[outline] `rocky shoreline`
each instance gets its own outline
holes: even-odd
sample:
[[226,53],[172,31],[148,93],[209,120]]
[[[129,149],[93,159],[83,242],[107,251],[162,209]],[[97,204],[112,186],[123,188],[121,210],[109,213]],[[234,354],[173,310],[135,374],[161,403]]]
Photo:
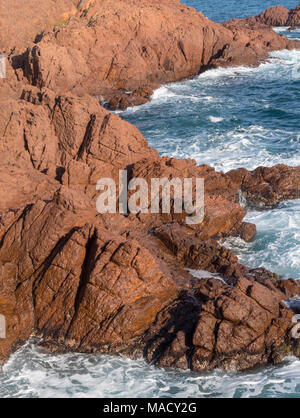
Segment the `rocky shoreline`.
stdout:
[[[239,263],[235,254],[218,243],[222,237],[237,236],[249,241],[256,233],[255,225],[243,222],[247,210],[239,204],[241,194],[249,204],[259,207],[272,207],[284,200],[300,199],[300,167],[276,166],[272,168],[259,167],[252,172],[242,169],[221,173],[206,165],[197,166],[195,161],[160,157],[136,128],[103,108],[100,103],[107,102],[110,109],[124,108],[149,101],[153,89],[161,84],[192,77],[207,69],[221,66],[256,65],[267,59],[269,52],[280,49],[300,49],[300,44],[274,32],[268,25],[276,23],[297,25],[299,8],[291,12],[277,8],[256,17],[217,24],[176,0],[150,1],[93,1],[76,3],[70,0],[60,4],[62,9],[48,11],[53,20],[64,18],[49,31],[49,21],[37,22],[35,27],[25,25],[17,36],[0,40],[0,52],[8,57],[7,79],[0,80],[0,150],[1,157],[0,198],[0,311],[7,319],[7,339],[0,339],[0,362],[4,361],[34,333],[45,347],[58,352],[72,351],[90,353],[121,353],[133,358],[142,356],[152,364],[201,371],[217,368],[245,370],[259,365],[278,364],[288,354],[300,355],[298,341],[292,338],[293,312],[284,302],[300,293],[299,283],[293,279],[282,281],[276,274],[263,269],[250,269]],[[184,214],[99,215],[96,210],[96,184],[99,178],[110,177],[117,182],[119,170],[127,170],[129,178],[140,177],[150,183],[151,178],[205,178],[205,216],[202,225],[186,226]],[[212,278],[195,278],[188,269],[211,272]],[[46,1],[35,10],[42,15]],[[37,2],[30,0],[28,8]]]

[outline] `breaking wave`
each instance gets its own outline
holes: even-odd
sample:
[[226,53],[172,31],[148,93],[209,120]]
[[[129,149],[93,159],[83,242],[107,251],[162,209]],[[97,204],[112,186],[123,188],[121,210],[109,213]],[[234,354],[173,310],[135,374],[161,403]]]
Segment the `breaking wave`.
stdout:
[[248,373],[225,373],[221,371],[216,371],[209,373],[198,374],[187,371],[166,370],[148,365],[142,360],[134,361],[121,357],[75,354],[53,355],[39,348],[33,342],[29,342],[15,354],[11,358],[0,375],[0,397],[44,398],[53,397],[67,398],[86,397],[99,398],[103,397],[124,398],[158,397],[163,398],[171,397],[176,398],[210,398],[221,397],[225,398],[286,397],[300,397],[300,361],[290,357],[280,366],[261,369]]
[[[224,172],[241,166],[252,169],[260,165],[271,166],[278,163],[300,165],[299,147],[300,143],[299,125],[300,51],[281,51],[273,53],[268,61],[255,68],[240,67],[210,70],[193,80],[170,84],[155,91],[151,102],[119,113],[124,118],[137,126],[145,135],[148,140],[161,154],[181,158],[195,158],[198,164],[209,164]],[[209,397],[300,397],[300,360],[289,358],[282,366],[265,368],[248,373],[226,373],[219,371],[201,374],[156,368],[147,364],[142,360],[132,361],[121,357],[75,354],[55,355],[38,348],[35,341],[31,341],[12,356],[0,374],[0,397]],[[226,245],[234,249],[242,262],[252,267],[264,266],[286,277],[300,278],[300,201],[284,203],[271,211],[250,211],[246,220],[257,224],[258,234],[250,244],[238,239],[226,241]],[[235,16],[238,4],[232,0],[226,0],[226,7],[220,7],[220,0],[201,1],[201,9],[214,20],[224,21]],[[253,15],[261,11],[261,1],[252,0],[244,11],[245,15]],[[191,271],[195,276],[207,277],[207,273],[202,271]],[[285,0],[286,7],[295,7],[297,2]],[[199,1],[187,0],[188,5],[199,6]],[[299,37],[299,31],[287,34],[293,38]],[[286,33],[287,28],[275,28],[277,32]],[[265,6],[276,5],[267,0]]]

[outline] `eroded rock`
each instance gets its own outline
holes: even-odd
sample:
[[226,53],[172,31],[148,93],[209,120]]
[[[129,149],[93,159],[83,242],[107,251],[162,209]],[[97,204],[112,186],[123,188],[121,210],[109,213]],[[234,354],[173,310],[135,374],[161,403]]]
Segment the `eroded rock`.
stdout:
[[45,34],[41,40],[29,48],[25,56],[24,73],[29,82],[41,88],[46,86],[59,94],[70,92],[80,94],[87,93],[100,96],[109,101],[108,106],[112,109],[123,108],[149,101],[151,89],[160,84],[192,77],[207,69],[219,66],[246,65],[257,65],[268,57],[269,52],[280,49],[299,48],[299,42],[290,40],[275,33],[271,28],[260,24],[255,20],[251,23],[241,20],[232,21],[222,25],[215,23],[204,17],[202,13],[183,5],[179,1],[165,0],[159,3],[152,1],[121,0],[117,2],[110,0],[101,0],[94,3],[86,12],[68,22],[68,24],[57,28],[54,33]]
[[277,6],[269,8],[265,11],[256,17],[256,21],[257,20],[267,25],[274,26],[288,26],[295,27],[300,26],[300,4],[294,9],[290,10],[286,8],[281,6]]
[[[221,65],[256,64],[272,50],[298,46],[256,21],[231,21],[221,25],[211,22],[202,15],[176,1],[148,2],[106,0],[91,2],[62,2],[61,7],[67,9],[66,22],[48,33],[42,33],[23,55],[33,35],[25,24],[14,44],[9,39],[1,51],[10,51],[6,81],[0,79],[0,156],[2,163],[0,171],[0,311],[7,319],[7,338],[0,341],[0,359],[1,363],[34,333],[40,336],[44,345],[53,350],[67,351],[123,353],[131,357],[144,356],[148,361],[164,366],[172,366],[200,371],[217,367],[243,369],[263,364],[279,362],[285,354],[299,354],[299,347],[289,334],[293,326],[293,312],[282,302],[300,293],[298,281],[281,281],[277,275],[264,269],[250,269],[240,264],[233,253],[218,243],[217,239],[232,235],[249,240],[255,235],[256,226],[243,222],[246,211],[239,203],[240,193],[256,206],[272,206],[283,200],[300,197],[299,167],[259,168],[252,172],[242,169],[223,174],[205,165],[197,166],[195,161],[159,157],[136,128],[101,107],[98,100],[87,94],[100,95],[114,108],[122,108],[149,100],[154,85],[193,76],[208,68]],[[110,214],[100,215],[96,210],[96,184],[100,177],[111,177],[118,183],[118,170],[127,170],[128,178],[140,177],[150,184],[151,178],[203,178],[205,182],[205,220],[199,225],[186,225],[186,214]],[[204,271],[206,278],[191,275],[188,270]],[[31,30],[40,30],[42,23],[36,21]],[[49,9],[49,20],[61,12],[59,7],[54,14]]]

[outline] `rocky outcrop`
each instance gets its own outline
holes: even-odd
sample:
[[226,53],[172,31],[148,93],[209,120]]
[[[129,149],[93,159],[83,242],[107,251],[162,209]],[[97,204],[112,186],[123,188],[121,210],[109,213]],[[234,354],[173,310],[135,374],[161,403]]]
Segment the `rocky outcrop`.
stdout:
[[[285,47],[286,37],[278,35],[274,36],[274,31],[269,27],[256,20],[254,17],[249,19],[242,19],[230,20],[222,25],[233,33],[233,41],[225,45],[224,49],[220,52],[219,56],[215,57],[213,61],[214,67],[231,65],[234,66],[240,65],[253,66],[257,65],[268,58],[268,53],[275,50],[299,48],[296,41],[288,42]],[[240,59],[240,56],[244,56],[242,63]]]
[[289,15],[289,17],[287,21],[287,25],[291,27],[291,28],[295,27],[299,27],[300,25],[300,5],[299,5],[294,9],[290,10]]
[[31,84],[51,89],[60,94],[70,92],[78,94],[87,93],[98,96],[101,102],[109,101],[109,109],[115,109],[143,103],[149,99],[153,88],[160,84],[192,77],[207,69],[222,65],[257,65],[268,57],[268,52],[280,49],[290,49],[299,47],[299,43],[278,35],[271,29],[263,25],[234,22],[222,25],[212,22],[193,9],[182,5],[179,1],[163,0],[159,4],[155,1],[120,0],[116,2],[111,0],[96,1],[84,14],[69,21],[67,25],[56,28],[54,32],[45,34],[41,40],[29,48],[25,55],[24,74]]
[[300,26],[300,4],[294,9],[290,10],[284,7],[280,6],[271,7],[267,9],[267,10],[256,16],[256,20],[264,24],[271,26],[288,26],[293,27]]
[[[195,370],[236,367],[241,369],[279,360],[284,354],[297,352],[297,348],[288,335],[293,325],[291,312],[280,303],[300,292],[297,282],[282,285],[277,276],[264,270],[251,270],[240,264],[234,254],[217,243],[216,238],[229,235],[239,235],[250,240],[255,233],[255,226],[242,222],[246,212],[239,204],[240,189],[253,199],[253,190],[257,190],[257,200],[266,204],[284,199],[297,197],[299,190],[299,169],[280,166],[270,169],[259,169],[252,173],[240,169],[227,174],[219,173],[207,166],[197,166],[193,160],[180,160],[159,157],[136,128],[104,110],[95,98],[65,95],[57,96],[50,90],[25,87],[19,100],[12,97],[1,109],[1,160],[5,162],[0,183],[1,200],[0,247],[0,307],[7,320],[7,338],[1,342],[1,357],[2,361],[34,332],[42,338],[43,344],[51,350],[122,353],[132,357],[144,355],[149,361],[166,366],[189,367]],[[204,178],[206,207],[203,224],[187,227],[184,214],[160,214],[99,215],[95,205],[97,179],[108,175],[118,181],[118,169],[128,169],[128,180],[138,176],[148,181],[152,178]],[[188,271],[204,271],[206,279],[196,278]],[[223,305],[235,306],[229,318]],[[250,323],[249,312],[253,312],[258,324]],[[272,193],[264,190],[271,187]]]
[[258,207],[271,207],[276,205],[282,201],[290,199],[299,199],[300,197],[299,189],[300,179],[300,167],[295,167],[293,168],[280,164],[272,168],[264,167],[260,167],[251,172],[244,169],[233,170],[226,174],[227,176],[237,183],[243,195],[246,199],[248,203]]
[[286,8],[282,6],[274,6],[276,7],[271,7],[266,10],[260,14],[256,16],[256,20],[257,20],[264,24],[271,26],[286,26],[289,18],[289,9]]
[[[300,293],[299,283],[292,280],[282,282],[277,275],[264,269],[251,270],[240,264],[236,256],[217,241],[231,234],[249,240],[255,235],[256,227],[243,221],[246,211],[239,203],[241,192],[249,203],[261,206],[272,206],[283,200],[300,197],[299,167],[259,168],[253,172],[242,169],[223,174],[205,165],[197,166],[195,161],[159,157],[136,128],[105,110],[98,102],[110,98],[109,108],[122,108],[148,100],[155,84],[189,77],[215,65],[255,64],[271,50],[296,46],[264,26],[234,22],[218,25],[176,1],[148,2],[105,0],[75,4],[73,17],[51,33],[41,35],[23,56],[12,53],[8,60],[8,78],[0,81],[0,233],[0,314],[6,317],[7,338],[0,340],[0,363],[34,333],[41,338],[41,343],[51,350],[126,354],[131,357],[143,356],[150,362],[164,366],[172,366],[200,371],[217,367],[244,369],[262,364],[277,363],[287,354],[298,354],[300,349],[290,333],[294,325],[292,312],[283,302]],[[186,213],[166,213],[99,214],[96,210],[97,180],[107,176],[119,182],[119,170],[127,170],[128,181],[138,176],[149,185],[152,178],[203,178],[205,182],[205,212],[202,224],[186,225]],[[25,25],[16,42],[27,41],[32,35]],[[60,7],[70,10],[67,2]],[[102,96],[93,99],[88,93]]]
[[270,363],[277,364],[287,355],[298,350],[291,342],[289,334],[293,314],[281,301],[287,297],[270,284],[263,284],[243,278],[239,278],[233,287],[219,281],[202,279],[192,292],[183,292],[180,297],[158,315],[156,321],[143,337],[146,345],[145,354],[147,359],[157,365],[168,367],[190,368],[195,371],[202,371],[217,368],[228,370],[236,369],[243,370],[253,367]]

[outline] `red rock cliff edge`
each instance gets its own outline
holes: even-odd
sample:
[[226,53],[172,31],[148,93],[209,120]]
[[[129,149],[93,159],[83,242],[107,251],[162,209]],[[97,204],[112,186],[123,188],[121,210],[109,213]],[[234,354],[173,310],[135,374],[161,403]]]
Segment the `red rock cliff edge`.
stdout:
[[[300,169],[281,165],[271,168],[259,168],[252,172],[242,169],[223,174],[205,165],[197,166],[195,161],[161,158],[136,128],[105,110],[91,94],[101,94],[114,99],[124,89],[139,89],[192,76],[213,65],[256,64],[274,49],[298,46],[264,26],[217,24],[176,1],[104,1],[85,4],[61,3],[62,9],[49,11],[45,28],[67,8],[66,20],[51,32],[43,33],[43,24],[37,20],[38,38],[33,38],[35,26],[24,24],[18,37],[5,38],[0,50],[8,56],[7,78],[0,81],[0,312],[6,319],[7,339],[0,339],[0,357],[1,363],[33,334],[38,335],[42,344],[52,350],[85,352],[122,353],[132,357],[142,356],[155,364],[203,371],[219,367],[226,369],[245,369],[259,365],[280,362],[286,354],[299,354],[298,342],[292,338],[293,313],[283,302],[300,292],[298,281],[283,281],[275,274],[264,269],[251,270],[239,263],[237,257],[217,241],[231,234],[249,240],[255,235],[255,226],[244,222],[245,210],[239,203],[241,193],[254,205],[272,206],[283,200],[300,198]],[[149,182],[152,177],[205,178],[205,215],[203,224],[187,227],[184,214],[99,215],[95,206],[97,179],[110,176],[117,181],[119,169],[127,169],[130,177],[141,177]],[[195,278],[188,269],[209,271],[212,278]],[[42,2],[36,9],[32,9],[34,17],[48,2]]]

